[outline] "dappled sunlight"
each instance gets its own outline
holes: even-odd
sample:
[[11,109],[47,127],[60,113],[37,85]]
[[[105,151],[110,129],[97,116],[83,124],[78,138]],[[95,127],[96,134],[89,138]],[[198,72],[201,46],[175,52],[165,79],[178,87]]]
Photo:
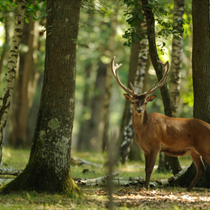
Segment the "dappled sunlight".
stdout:
[[[206,209],[210,207],[210,192],[204,189],[200,190],[196,189],[191,193],[185,191],[187,189],[181,188],[177,191],[170,187],[171,191],[165,189],[151,190],[147,190],[132,186],[130,186],[119,190],[113,194],[114,202],[116,206],[121,207],[136,207],[139,209],[143,208],[166,209],[184,209],[188,208],[199,209]],[[105,200],[106,192],[101,189],[94,191],[94,199]]]
[[188,202],[190,203],[195,202],[206,201],[210,202],[210,193],[207,193],[207,195],[193,194],[186,192],[188,193],[181,191],[183,192],[170,192],[155,190],[141,190],[140,192],[132,194],[118,195],[113,195],[114,198],[119,199],[125,199],[136,200],[134,199],[143,200],[145,199],[150,200],[157,200],[167,202],[165,201],[171,202],[175,202],[173,201],[180,202]]

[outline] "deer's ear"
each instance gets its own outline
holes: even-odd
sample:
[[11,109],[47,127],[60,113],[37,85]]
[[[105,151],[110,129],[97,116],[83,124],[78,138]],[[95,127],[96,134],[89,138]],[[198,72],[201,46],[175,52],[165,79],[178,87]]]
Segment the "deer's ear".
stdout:
[[153,95],[146,98],[146,100],[147,102],[152,101],[157,97],[157,95]]
[[133,100],[131,96],[127,94],[123,94],[125,97],[131,101],[133,101]]

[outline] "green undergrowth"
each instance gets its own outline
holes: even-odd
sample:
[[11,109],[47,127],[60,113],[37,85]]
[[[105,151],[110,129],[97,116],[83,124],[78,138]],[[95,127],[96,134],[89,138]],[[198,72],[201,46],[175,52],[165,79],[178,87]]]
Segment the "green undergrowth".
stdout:
[[[105,187],[98,186],[90,187],[79,185],[83,195],[82,197],[76,199],[72,199],[64,195],[54,194],[38,193],[34,191],[26,192],[22,191],[17,193],[12,193],[4,195],[0,194],[0,210],[5,209],[9,209],[14,210],[18,209],[22,210],[39,209],[107,209],[109,205],[108,193]],[[154,190],[145,191],[141,186],[132,186],[126,187],[122,186],[114,188],[114,197],[117,210],[118,209],[156,209],[156,200],[153,201],[154,195]],[[104,165],[107,159],[106,154],[86,152],[82,153],[79,153],[72,151],[72,157],[80,158],[90,162],[99,164],[102,166],[91,166],[87,165],[83,166],[71,166],[71,173],[73,178],[96,178],[107,174],[107,169]],[[9,148],[3,148],[3,157],[2,162],[8,166],[19,169],[24,169],[29,159],[30,151],[28,150],[16,150]],[[138,176],[145,177],[144,162],[136,161],[129,161],[124,165],[120,164],[113,169],[119,172],[119,177],[134,177]],[[166,205],[167,209],[185,209],[185,204],[173,203],[170,199],[170,193],[173,192],[175,197],[180,192],[186,192],[186,189],[172,188],[168,191],[167,188],[161,188],[156,190],[157,194],[161,194],[157,198],[166,196],[170,205]],[[171,172],[163,173],[157,173],[155,168],[150,179],[157,180],[168,178],[172,176]],[[192,160],[186,157],[184,158],[180,158],[180,162],[182,166],[187,166],[191,164]],[[202,207],[203,203],[201,203],[199,207]],[[148,199],[151,199],[150,203]],[[156,163],[158,163],[158,159]]]
[[7,210],[29,210],[42,209],[46,210],[51,209],[89,209],[90,207],[94,205],[94,203],[93,203],[89,206],[87,198],[83,197],[83,199],[71,199],[64,195],[39,193],[32,191],[29,192],[24,192],[12,193],[5,195],[1,195],[0,200],[0,209],[3,210],[3,209]]
[[[72,153],[72,157],[80,158],[93,163],[101,165],[96,167],[95,166],[87,165],[71,166],[71,173],[73,178],[94,178],[108,174],[107,173],[107,167],[103,166],[106,161],[106,154],[91,152],[78,153],[74,151]],[[2,161],[6,166],[10,166],[17,169],[24,169],[29,160],[30,150],[26,150],[20,149],[16,150],[9,148],[3,148],[3,156]],[[125,165],[120,164],[114,167],[114,171],[119,172],[119,177],[138,177],[136,176],[145,177],[144,161],[127,161]],[[157,159],[156,164],[152,174],[151,179],[155,180],[169,178],[173,174],[170,172],[157,173],[156,170],[158,163]],[[192,163],[192,159],[189,157],[180,157],[179,160],[182,167],[188,166]]]

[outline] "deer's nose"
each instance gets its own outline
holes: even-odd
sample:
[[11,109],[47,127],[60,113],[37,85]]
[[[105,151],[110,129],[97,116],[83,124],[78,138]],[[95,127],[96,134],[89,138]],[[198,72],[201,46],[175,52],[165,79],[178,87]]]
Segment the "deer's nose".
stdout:
[[139,113],[143,112],[143,108],[137,108],[137,112]]

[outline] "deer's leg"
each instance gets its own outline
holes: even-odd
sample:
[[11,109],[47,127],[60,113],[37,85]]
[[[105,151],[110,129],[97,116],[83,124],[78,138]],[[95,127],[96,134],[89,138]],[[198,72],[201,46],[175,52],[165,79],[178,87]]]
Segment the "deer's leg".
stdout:
[[202,158],[209,164],[210,164],[210,156],[205,154],[200,153],[202,154]]
[[146,180],[145,185],[146,189],[148,189],[150,178],[152,172],[157,158],[158,151],[151,151],[148,153],[144,153],[145,157],[145,164]]
[[195,152],[193,152],[192,151],[191,156],[195,165],[197,169],[197,172],[195,177],[190,185],[187,189],[187,191],[191,191],[191,190],[196,184],[201,177],[203,173],[204,173],[206,169],[205,170],[205,166],[202,159],[202,156],[201,156]]

